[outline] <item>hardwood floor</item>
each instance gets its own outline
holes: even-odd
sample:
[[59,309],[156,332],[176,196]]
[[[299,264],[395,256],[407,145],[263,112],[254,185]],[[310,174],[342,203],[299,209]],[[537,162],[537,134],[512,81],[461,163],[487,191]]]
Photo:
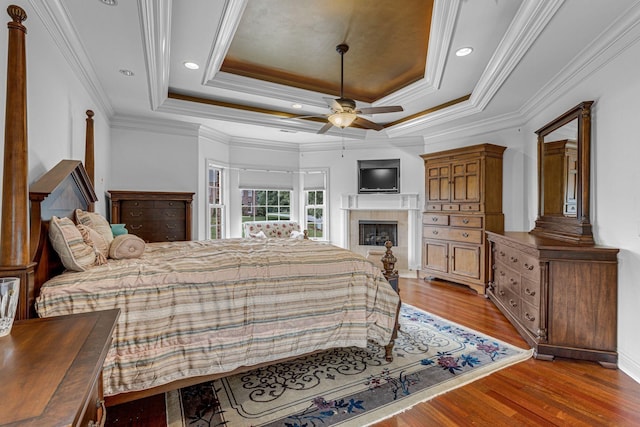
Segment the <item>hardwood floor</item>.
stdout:
[[[376,424],[377,427],[468,426],[640,426],[640,385],[620,370],[607,369],[594,362],[559,359],[550,362],[531,359],[492,374],[465,386],[415,406],[409,410]],[[400,278],[400,296],[404,302],[520,347],[527,348],[527,344],[491,302],[468,288],[445,282]],[[164,400],[160,396],[107,409],[107,426],[148,426],[159,427],[164,425]]]

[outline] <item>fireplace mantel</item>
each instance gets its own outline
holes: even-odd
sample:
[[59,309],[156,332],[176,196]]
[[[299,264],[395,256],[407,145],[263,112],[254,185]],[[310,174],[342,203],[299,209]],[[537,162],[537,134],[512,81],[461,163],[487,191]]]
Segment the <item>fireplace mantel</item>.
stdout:
[[341,194],[342,225],[342,239],[341,246],[345,248],[353,250],[350,246],[350,239],[352,228],[358,225],[351,225],[351,212],[356,211],[371,211],[375,212],[388,211],[402,211],[407,213],[406,231],[407,240],[398,244],[403,246],[401,252],[406,254],[406,264],[409,270],[420,270],[420,259],[419,259],[421,228],[421,212],[422,208],[419,202],[419,194],[415,193],[399,193],[397,194]]
[[365,210],[420,210],[419,203],[419,195],[412,193],[399,193],[397,194],[343,194],[341,197],[341,209],[352,210],[358,209]]

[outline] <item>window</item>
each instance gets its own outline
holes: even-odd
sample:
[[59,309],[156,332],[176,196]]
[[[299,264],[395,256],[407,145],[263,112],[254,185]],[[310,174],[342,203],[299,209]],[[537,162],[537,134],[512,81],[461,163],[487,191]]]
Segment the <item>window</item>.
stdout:
[[222,178],[223,176],[223,169],[214,166],[210,164],[208,168],[208,179],[207,183],[208,203],[208,209],[209,225],[210,229],[209,234],[209,239],[220,239],[224,237],[224,215],[223,192]]
[[306,214],[305,223],[303,227],[308,231],[309,238],[315,238],[320,239],[324,238],[323,227],[325,207],[324,202],[324,190],[305,191],[305,199],[306,201],[304,210]]
[[291,217],[291,190],[272,190],[250,189],[241,190],[242,210],[242,222],[250,221],[275,220],[289,220]]

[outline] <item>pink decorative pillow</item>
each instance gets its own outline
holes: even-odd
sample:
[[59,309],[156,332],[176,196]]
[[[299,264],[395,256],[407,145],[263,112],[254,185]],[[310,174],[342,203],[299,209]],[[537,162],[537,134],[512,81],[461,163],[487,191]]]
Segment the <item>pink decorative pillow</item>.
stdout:
[[100,233],[108,244],[111,244],[112,240],[114,239],[110,224],[108,222],[103,216],[97,213],[84,211],[80,209],[76,209],[75,212],[76,222],[89,227]]
[[139,258],[144,252],[146,245],[143,239],[132,234],[124,234],[115,237],[111,243],[109,250],[109,257],[113,259],[124,259]]
[[52,246],[58,254],[65,268],[72,271],[84,271],[95,264],[96,256],[93,248],[86,243],[80,231],[71,219],[65,217],[61,218],[53,216],[50,222],[49,229],[49,236]]

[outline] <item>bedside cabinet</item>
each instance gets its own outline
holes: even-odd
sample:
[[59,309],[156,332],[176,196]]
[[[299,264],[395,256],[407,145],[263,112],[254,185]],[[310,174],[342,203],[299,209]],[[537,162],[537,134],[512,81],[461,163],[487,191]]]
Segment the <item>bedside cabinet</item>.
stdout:
[[148,242],[179,241],[191,240],[191,221],[192,215],[191,206],[194,193],[180,192],[122,191],[110,190],[107,194],[110,201],[111,219],[111,224],[124,223],[128,231]]
[[0,395],[2,399],[0,406],[0,425],[21,426],[99,426],[106,418],[102,387],[102,367],[110,347],[113,333],[120,310],[110,310],[63,316],[16,321],[9,335],[0,338]]

